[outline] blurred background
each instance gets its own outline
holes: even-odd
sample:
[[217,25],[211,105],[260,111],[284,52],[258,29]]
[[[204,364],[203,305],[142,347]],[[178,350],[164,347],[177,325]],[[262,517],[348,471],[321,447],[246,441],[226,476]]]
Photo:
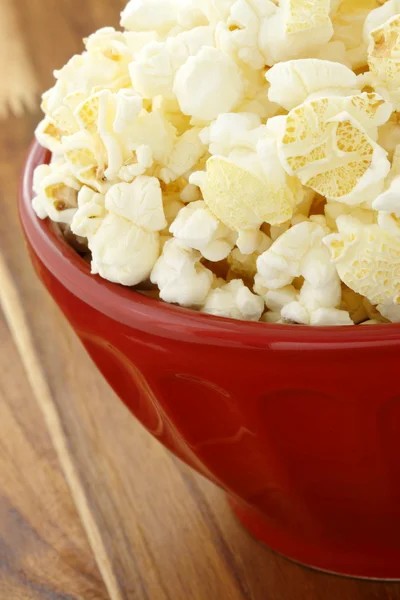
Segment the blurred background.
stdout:
[[117,25],[123,0],[0,0],[0,210],[0,479],[0,600],[360,600],[400,600],[400,586],[346,580],[315,573],[290,563],[272,553],[243,531],[228,509],[224,496],[216,488],[184,467],[142,430],[105,384],[54,305],[33,274],[18,223],[17,208],[17,185],[24,158],[40,116],[38,95],[52,85],[52,71],[62,66],[73,54],[82,51],[82,38],[104,25]]

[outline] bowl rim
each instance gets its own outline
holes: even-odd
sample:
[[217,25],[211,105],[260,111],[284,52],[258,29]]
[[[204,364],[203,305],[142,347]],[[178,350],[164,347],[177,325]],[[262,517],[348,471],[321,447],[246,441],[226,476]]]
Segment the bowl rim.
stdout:
[[300,346],[304,349],[326,348],[330,349],[334,346],[366,348],[372,345],[400,345],[400,324],[387,324],[359,327],[346,326],[316,327],[301,325],[289,325],[242,321],[204,314],[197,311],[169,304],[136,291],[105,280],[99,276],[91,274],[90,267],[66,241],[48,219],[39,220],[32,207],[34,171],[36,167],[49,161],[50,153],[34,141],[28,152],[21,177],[19,195],[19,211],[21,223],[28,243],[43,264],[62,285],[87,304],[116,321],[137,329],[165,337],[200,343],[228,346],[285,349]]

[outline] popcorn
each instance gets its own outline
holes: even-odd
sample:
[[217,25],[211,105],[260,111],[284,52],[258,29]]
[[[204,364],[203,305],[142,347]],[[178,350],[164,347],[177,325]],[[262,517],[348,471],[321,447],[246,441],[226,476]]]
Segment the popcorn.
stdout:
[[365,22],[371,11],[380,5],[379,0],[342,0],[337,10],[332,19],[334,32],[332,40],[342,42],[346,49],[351,68],[356,69],[363,67],[367,64],[367,44],[364,39],[363,31]]
[[92,254],[91,270],[93,274],[98,274],[109,281],[126,286],[134,286],[148,279],[155,263],[159,257],[160,245],[158,233],[147,231],[115,213],[110,211],[105,217],[94,234],[89,237],[89,248]]
[[[305,276],[310,270],[310,277],[312,278],[313,265],[309,268],[308,254],[315,248],[320,249],[322,245],[322,241],[327,232],[322,226],[311,222],[304,222],[296,225],[278,237],[271,247],[258,258],[257,263],[258,273],[261,275],[264,286],[269,289],[278,289],[291,284],[296,277]],[[328,266],[324,264],[319,275],[319,280],[329,281],[329,276],[324,277],[324,271],[330,273]]]
[[185,244],[189,247],[200,251],[203,256],[208,260],[215,262],[225,259],[231,251],[236,241],[236,235],[214,216],[203,201],[198,201],[190,204],[182,209],[175,220],[170,227],[170,231],[174,236],[178,240]]
[[94,235],[100,226],[106,214],[105,205],[105,199],[104,195],[95,192],[90,188],[86,186],[83,186],[78,195],[78,208],[73,217],[71,224],[71,229],[74,234],[84,238],[88,238]]
[[338,63],[325,60],[311,59],[298,59],[277,64],[266,73],[266,79],[271,85],[268,95],[270,100],[280,105],[288,111],[301,104],[311,95],[319,92],[321,96],[328,95],[353,95],[357,89],[357,76],[348,68]]
[[121,26],[129,31],[138,32],[156,31],[161,34],[165,34],[177,24],[177,13],[176,2],[173,0],[130,0],[121,15]]
[[257,258],[272,245],[272,241],[268,236],[261,232],[260,233],[260,240],[256,251],[251,254],[243,254],[239,248],[234,248],[227,258],[229,266],[228,279],[235,279],[239,278],[247,280],[253,280],[256,275],[257,269]]
[[349,288],[364,296],[374,305],[392,302],[396,304],[400,296],[400,239],[376,225],[365,226],[352,217],[342,216],[337,219],[338,232],[327,236],[324,241],[331,253],[332,258],[341,279]]
[[285,222],[293,213],[299,191],[295,181],[280,175],[279,170],[274,173],[272,167],[272,162],[268,165],[269,177],[258,177],[251,172],[238,165],[239,160],[233,161],[221,157],[213,156],[207,162],[207,172],[191,177],[190,181],[197,184],[201,188],[205,202],[212,212],[228,227],[238,232],[239,236],[238,245],[242,252],[246,254],[255,251],[259,240],[257,233],[259,228],[264,221],[275,225]]
[[333,29],[330,17],[330,0],[280,0],[279,5],[272,16],[264,20],[260,33],[260,46],[267,65],[271,66],[281,61],[289,60],[311,52],[318,47],[328,43],[332,36]]
[[47,117],[40,122],[35,131],[36,138],[40,145],[46,148],[52,152],[52,153],[57,154],[62,152],[62,146],[61,142],[63,134],[63,131],[55,124],[53,120]]
[[173,90],[178,100],[182,112],[202,122],[206,122],[217,118],[219,114],[232,111],[239,105],[244,95],[244,86],[240,71],[235,62],[217,49],[209,47],[204,47],[195,56],[191,56],[179,70],[176,76]]
[[368,45],[370,41],[370,36],[372,31],[382,26],[387,21],[400,13],[400,0],[388,0],[385,2],[381,2],[380,0],[376,0],[375,6],[372,6],[372,0],[370,0],[370,6],[371,10],[365,20],[363,31],[364,42]]
[[175,303],[185,307],[195,307],[199,308],[204,305],[205,300],[211,288],[214,277],[211,271],[209,270],[200,263],[201,255],[200,253],[187,247],[187,246],[176,239],[171,239],[165,243],[162,254],[156,263],[151,274],[151,282],[158,286],[160,290],[160,298],[166,302]]
[[239,147],[248,149],[254,151],[258,143],[266,133],[266,127],[261,125],[261,118],[257,115],[250,113],[229,113],[219,115],[217,119],[211,123],[209,127],[204,128],[201,132],[200,137],[204,144],[208,145],[211,154],[228,157],[230,153]]
[[160,174],[160,178],[167,184],[179,178],[196,165],[206,152],[206,147],[202,142],[200,136],[200,129],[194,127],[189,129],[177,139],[165,168],[161,169]]
[[396,54],[400,45],[400,0],[167,0],[131,0],[121,15],[122,32],[107,26],[84,39],[85,49],[55,73],[55,86],[42,96],[44,117],[35,130],[38,141],[52,153],[51,162],[35,170],[33,207],[39,217],[57,222],[66,241],[89,262],[93,273],[124,286],[139,286],[139,290],[156,298],[213,315],[267,323],[331,326],[400,322],[400,123],[400,61]]
[[136,60],[130,64],[129,69],[134,89],[146,98],[154,98],[160,95],[167,98],[174,98],[174,84],[177,72],[187,61],[191,57],[195,57],[203,47],[214,47],[213,30],[209,27],[199,27],[187,32],[183,32],[175,37],[170,37],[164,42],[155,41],[148,44],[136,55]]
[[34,177],[33,189],[36,195],[33,201],[33,207],[39,218],[43,219],[49,217],[53,222],[70,224],[76,211],[78,193],[81,187],[81,185],[69,170],[69,165],[64,163],[60,166],[42,165],[36,169]]
[[390,117],[391,107],[377,94],[361,94],[349,97],[328,97],[306,102],[290,112],[288,116],[282,119],[282,130],[278,146],[281,159],[284,167],[289,174],[298,176],[303,184],[332,200],[338,200],[353,206],[373,199],[382,191],[390,166],[384,150],[373,141],[366,131],[370,131],[373,136],[377,126],[382,124]]
[[371,31],[369,35],[370,39],[368,50],[368,62],[371,74],[371,81],[376,90],[388,97],[394,106],[395,110],[400,110],[400,94],[399,90],[400,82],[400,61],[399,57],[400,41],[400,14],[395,15],[397,16],[392,17],[381,26]]
[[156,177],[139,176],[131,183],[122,183],[113,185],[106,194],[105,199],[105,205],[107,210],[134,223],[145,230],[151,232],[155,232],[163,230],[167,225],[163,209],[162,194],[159,181]]
[[264,302],[260,297],[252,293],[244,284],[242,280],[237,279],[230,282],[210,291],[201,310],[201,311],[212,315],[242,320],[259,321],[264,310]]
[[230,3],[226,3],[226,8],[216,26],[215,35],[218,47],[225,53],[233,57],[236,62],[242,62],[256,69],[261,69],[265,63],[265,57],[260,47],[259,42],[262,26],[268,18],[275,14],[277,9],[273,2],[266,0],[237,0]]

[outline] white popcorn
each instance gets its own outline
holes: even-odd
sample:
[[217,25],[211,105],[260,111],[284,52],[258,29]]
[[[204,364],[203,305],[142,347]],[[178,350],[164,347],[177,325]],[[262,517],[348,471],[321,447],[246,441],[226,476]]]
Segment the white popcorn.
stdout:
[[[260,240],[257,245],[257,250],[250,254],[243,254],[239,248],[234,248],[227,258],[229,266],[228,278],[233,279],[241,278],[242,279],[254,279],[257,271],[257,258],[272,245],[272,241],[268,236],[261,232],[260,231],[259,238]],[[263,295],[256,290],[255,290],[259,295]]]
[[314,51],[312,57],[323,60],[339,63],[351,69],[352,68],[351,59],[349,58],[345,44],[339,40],[332,40],[320,48],[318,52]]
[[311,314],[310,321],[310,325],[315,326],[350,326],[355,324],[347,311],[340,310],[332,308],[319,308]]
[[271,85],[268,95],[270,100],[280,105],[286,109],[290,110],[301,104],[312,94],[319,92],[323,95],[335,94],[348,95],[355,94],[357,89],[357,76],[349,69],[343,65],[325,60],[311,59],[298,59],[276,64],[266,74],[266,78]]
[[115,213],[109,213],[102,221],[101,225],[89,239],[89,248],[92,254],[92,261],[91,265],[93,274],[98,274],[109,281],[126,286],[133,286],[148,279],[154,265],[159,257],[160,247],[159,234],[147,231]]
[[163,209],[162,194],[159,181],[156,177],[139,176],[131,183],[122,183],[113,185],[106,194],[105,199],[105,205],[107,210],[116,214],[121,217],[150,232],[155,232],[163,230],[167,225]]
[[55,165],[42,165],[35,170],[33,189],[36,195],[33,201],[33,207],[38,217],[42,219],[49,217],[53,222],[70,224],[77,209],[77,201],[78,195],[81,185],[71,172],[68,164],[63,163],[61,166]]
[[200,136],[203,143],[209,146],[209,150],[212,155],[227,156],[233,151],[239,147],[254,150],[262,137],[266,135],[266,127],[261,125],[261,120],[259,116],[251,113],[228,113],[219,115],[217,119],[211,123],[209,127],[203,129]]
[[376,225],[365,226],[352,217],[344,216],[338,218],[337,223],[339,233],[329,235],[323,240],[331,252],[332,258],[341,279],[349,288],[364,296],[374,305],[390,302],[397,303],[400,296],[400,239]]
[[363,34],[364,40],[367,45],[370,43],[371,35],[372,31],[377,29],[393,17],[400,14],[400,0],[388,0],[385,2],[369,0],[369,6],[370,11],[364,22]]
[[194,56],[190,57],[177,73],[174,85],[174,92],[178,100],[182,112],[199,120],[207,122],[217,118],[219,114],[229,112],[236,108],[243,98],[244,92],[243,80],[239,69],[234,61],[215,48],[204,47]]
[[177,24],[177,6],[175,0],[130,0],[121,15],[121,26],[129,31],[138,32],[156,31],[161,34],[165,34]]
[[201,311],[212,315],[242,320],[259,321],[264,310],[264,302],[262,298],[252,293],[244,284],[242,280],[235,279],[230,282],[210,291],[201,310]]
[[259,44],[261,29],[266,19],[272,16],[277,10],[273,2],[266,0],[237,0],[230,3],[226,3],[226,7],[220,15],[221,19],[217,24],[216,29],[216,39],[218,47],[225,53],[233,57],[236,62],[242,62],[256,69],[261,69],[265,63],[265,58]]
[[[261,285],[256,281],[255,290],[258,294],[258,289],[263,290],[264,294],[260,294],[264,298],[266,307],[273,312],[280,314],[283,308],[287,305],[298,300],[299,293],[293,285],[288,285],[278,289],[272,290],[263,289]],[[257,278],[262,279],[259,275]]]
[[189,247],[200,251],[203,256],[208,260],[217,262],[226,258],[231,251],[236,241],[236,236],[234,232],[226,227],[207,207],[204,201],[197,201],[189,204],[180,211],[176,219],[171,225],[170,230],[174,237]]
[[104,195],[97,193],[87,186],[83,186],[78,195],[78,208],[73,217],[71,224],[71,229],[74,234],[86,238],[90,238],[97,231],[106,215],[105,204],[105,199]]
[[197,201],[201,199],[201,193],[199,188],[195,185],[188,183],[182,191],[180,195],[180,199],[185,203],[193,202]]
[[370,131],[371,135],[376,135],[376,127],[388,120],[392,108],[377,94],[361,94],[349,97],[328,97],[306,102],[291,111],[284,120],[278,148],[283,165],[287,172],[300,178],[301,182],[327,198],[354,205],[373,200],[383,189],[385,179],[391,167],[384,150],[373,141],[366,131]]
[[150,146],[144,145],[140,145],[134,150],[132,150],[132,157],[125,160],[123,165],[120,169],[118,173],[119,178],[126,182],[130,183],[136,177],[144,174],[153,164],[153,154]]
[[281,314],[281,318],[284,323],[288,323],[310,325],[310,315],[306,308],[298,301],[294,301],[289,304],[285,305],[282,309]]
[[160,170],[160,179],[167,184],[177,179],[195,166],[206,152],[206,148],[200,138],[200,129],[195,127],[188,130],[177,139],[169,158],[166,167]]
[[369,12],[379,6],[379,0],[342,0],[332,20],[333,23],[334,33],[332,40],[341,42],[346,46],[347,55],[351,68],[356,69],[363,67],[367,64],[367,44],[364,39],[363,30],[366,18],[368,18]]
[[369,35],[370,39],[368,50],[368,62],[370,70],[372,84],[376,90],[386,96],[393,103],[395,110],[400,110],[400,60],[399,56],[400,46],[400,14],[397,14],[384,23],[379,27],[371,31]]
[[196,56],[204,46],[214,47],[213,33],[211,27],[199,27],[187,32],[183,32],[175,37],[168,38],[165,42],[152,42],[145,46],[136,56],[136,60],[129,65],[129,69],[134,89],[146,98],[154,98],[160,95],[167,98],[174,98],[173,88],[176,75],[179,70],[191,56]]
[[272,323],[330,326],[400,322],[400,122],[396,111],[400,109],[400,0],[131,0],[121,14],[122,32],[107,26],[84,39],[85,49],[55,73],[55,86],[43,95],[42,110],[46,114],[35,130],[38,142],[52,153],[50,164],[39,166],[35,173],[33,206],[38,216],[58,222],[62,233],[75,249],[92,252],[92,272],[121,285],[151,287],[154,297],[214,315]]
[[[304,222],[296,225],[278,237],[271,247],[258,258],[257,263],[258,272],[262,278],[263,285],[268,289],[279,289],[292,283],[293,279],[306,275],[312,278],[313,265],[307,260],[309,253],[321,248],[323,239],[327,232],[322,226],[311,222]],[[317,271],[318,281],[329,281],[331,274],[329,266],[325,264],[321,267],[321,272]]]
[[307,0],[280,0],[279,5],[274,14],[263,21],[260,33],[260,47],[267,65],[271,66],[280,61],[290,60],[311,52],[314,49],[329,42],[333,33],[332,23],[330,17],[330,0],[315,0],[311,2]]
[[176,239],[171,239],[165,243],[162,254],[156,263],[151,274],[151,281],[159,287],[160,291],[160,298],[167,302],[174,303],[187,307],[200,307],[204,305],[205,300],[211,288],[214,277],[211,271],[209,270],[200,263],[201,254],[198,252],[189,248]]

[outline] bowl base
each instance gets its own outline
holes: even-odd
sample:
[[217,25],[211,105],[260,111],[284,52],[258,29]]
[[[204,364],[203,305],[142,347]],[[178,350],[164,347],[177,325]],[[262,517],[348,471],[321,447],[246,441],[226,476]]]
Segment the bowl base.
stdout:
[[345,555],[338,555],[324,548],[313,548],[298,539],[291,539],[270,526],[260,513],[233,497],[228,495],[228,502],[235,516],[248,532],[271,549],[285,558],[302,566],[315,570],[339,576],[361,579],[384,581],[400,581],[400,547],[389,555],[366,556],[349,552]]

